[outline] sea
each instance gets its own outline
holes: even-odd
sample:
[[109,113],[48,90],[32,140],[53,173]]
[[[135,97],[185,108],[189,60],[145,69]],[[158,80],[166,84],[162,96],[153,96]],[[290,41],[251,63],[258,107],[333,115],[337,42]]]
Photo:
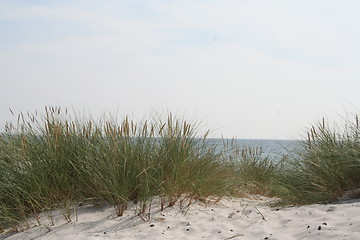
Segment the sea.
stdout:
[[268,156],[273,159],[280,159],[286,156],[293,154],[295,149],[303,142],[299,140],[270,139],[226,139],[212,138],[207,141],[217,146],[217,150],[221,151],[225,147],[224,143],[233,144],[241,148],[248,148],[257,149],[255,148],[261,149],[263,156]]

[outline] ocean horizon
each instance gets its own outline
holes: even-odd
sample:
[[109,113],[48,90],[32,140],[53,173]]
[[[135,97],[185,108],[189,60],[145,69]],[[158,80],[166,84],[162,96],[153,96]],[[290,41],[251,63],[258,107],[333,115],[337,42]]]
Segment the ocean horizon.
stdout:
[[234,145],[242,148],[246,148],[248,147],[253,149],[257,148],[261,148],[262,152],[262,155],[271,157],[276,159],[281,158],[285,155],[289,155],[302,141],[300,140],[296,140],[290,139],[292,140],[278,139],[241,139],[219,138],[208,138],[209,143],[216,145],[219,151],[223,150],[225,148],[225,144],[234,144]]

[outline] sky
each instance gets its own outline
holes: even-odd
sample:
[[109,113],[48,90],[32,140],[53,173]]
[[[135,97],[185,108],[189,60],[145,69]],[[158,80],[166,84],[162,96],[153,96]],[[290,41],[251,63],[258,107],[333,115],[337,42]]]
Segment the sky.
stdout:
[[304,130],[324,117],[332,121],[345,112],[356,112],[360,104],[360,1],[354,0],[341,1],[335,0],[229,0],[225,1],[219,0],[65,0],[60,1],[42,0],[0,0],[0,126],[17,118],[10,113],[9,108],[15,113],[41,111],[46,106],[59,106],[87,113],[94,117],[107,113],[123,116],[129,115],[136,119],[142,119],[154,112],[170,112],[194,121],[201,121],[205,127],[211,129],[213,137],[264,139],[297,139]]

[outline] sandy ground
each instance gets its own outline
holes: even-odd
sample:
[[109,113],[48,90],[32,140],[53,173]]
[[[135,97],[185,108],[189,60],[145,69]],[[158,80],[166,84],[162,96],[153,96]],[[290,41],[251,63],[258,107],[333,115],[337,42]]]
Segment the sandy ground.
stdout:
[[[23,239],[85,240],[98,239],[187,239],[191,240],[200,239],[219,239],[223,240],[230,239],[238,240],[243,239],[267,239],[271,240],[312,239],[360,239],[360,199],[333,204],[321,205],[313,205],[298,207],[290,207],[278,209],[266,206],[272,200],[263,198],[258,200],[240,199],[224,199],[220,202],[205,204],[201,202],[194,203],[188,207],[173,206],[161,211],[153,206],[150,221],[147,215],[136,216],[135,211],[130,209],[121,217],[116,216],[112,207],[106,207],[84,206],[78,209],[77,213],[72,213],[71,218],[72,222],[68,223],[63,216],[61,211],[52,213],[55,226],[51,224],[48,217],[44,217],[40,220],[41,224],[19,233],[0,235],[0,239],[14,240]],[[36,225],[36,221],[31,224]]]

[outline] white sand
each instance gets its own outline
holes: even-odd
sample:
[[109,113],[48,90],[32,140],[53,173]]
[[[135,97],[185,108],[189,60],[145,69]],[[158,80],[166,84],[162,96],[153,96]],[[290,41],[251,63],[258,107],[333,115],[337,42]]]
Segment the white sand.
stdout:
[[124,217],[116,217],[113,208],[97,207],[83,207],[77,211],[77,222],[74,213],[71,217],[73,222],[67,223],[62,215],[54,217],[55,225],[51,227],[47,218],[41,219],[42,225],[31,228],[25,231],[11,235],[0,235],[0,238],[9,240],[28,239],[59,239],[63,240],[116,239],[188,239],[192,240],[199,239],[252,239],[278,239],[282,240],[299,239],[360,239],[360,199],[336,204],[303,206],[278,209],[271,208],[265,205],[268,199],[257,200],[235,199],[228,199],[216,204],[212,203],[205,206],[202,202],[193,203],[189,208],[180,209],[179,205],[166,209],[161,212],[155,206],[152,212],[150,221],[144,221],[140,216],[134,216],[134,211],[128,210]]

